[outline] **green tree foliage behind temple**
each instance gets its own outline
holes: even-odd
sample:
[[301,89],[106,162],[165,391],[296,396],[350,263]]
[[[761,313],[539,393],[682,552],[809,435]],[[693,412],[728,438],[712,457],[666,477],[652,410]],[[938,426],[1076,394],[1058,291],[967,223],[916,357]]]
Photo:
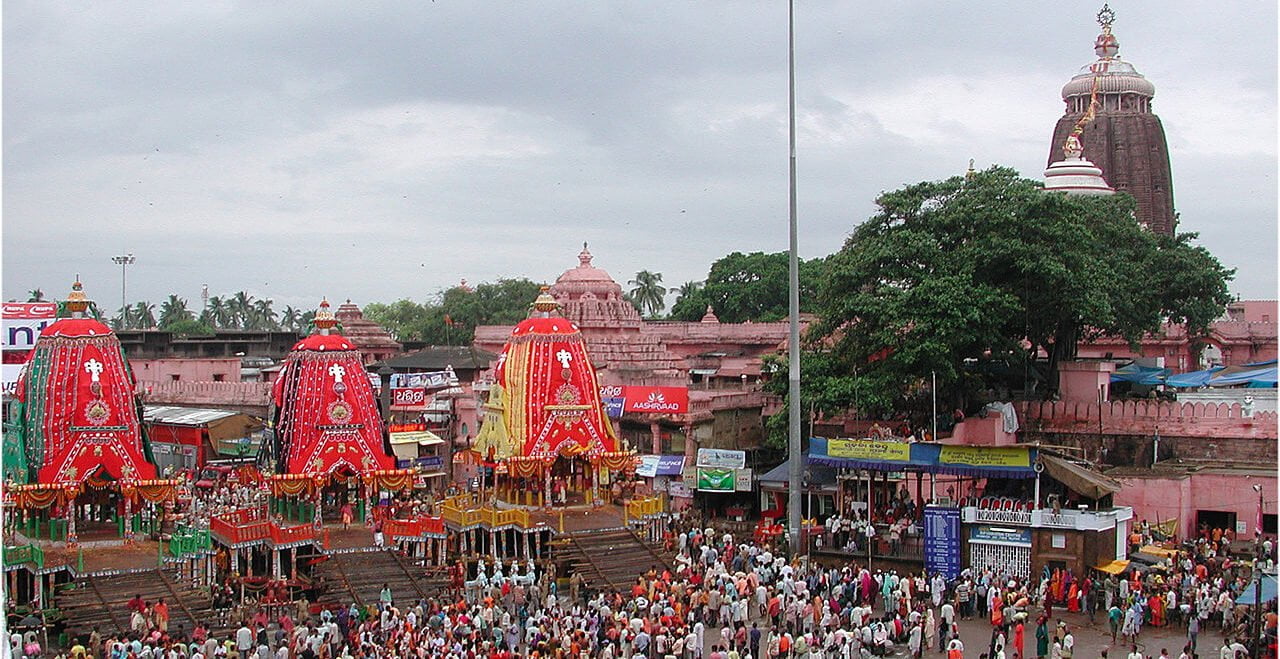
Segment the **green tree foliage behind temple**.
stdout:
[[[788,314],[789,255],[786,251],[773,253],[754,252],[749,254],[734,252],[714,262],[711,266],[706,280],[700,285],[692,281],[679,287],[679,296],[672,308],[671,316],[673,320],[696,321],[703,317],[709,305],[723,323],[770,322],[785,320]],[[826,259],[811,259],[800,263],[800,297],[802,314],[813,312],[819,283],[825,270]]]
[[524,278],[482,283],[474,287],[455,286],[440,293],[437,299],[420,303],[405,298],[388,304],[371,302],[363,308],[364,316],[385,328],[401,341],[421,341],[434,345],[469,345],[473,339],[475,327],[479,325],[505,325],[514,324],[527,317],[531,303],[538,295],[541,285]]
[[916,184],[880,196],[878,213],[855,229],[842,249],[831,257],[818,297],[820,323],[808,337],[811,348],[827,350],[841,370],[867,380],[853,389],[870,393],[863,405],[887,410],[936,372],[940,393],[961,383],[963,363],[994,359],[1025,362],[1039,354],[1049,357],[1043,367],[1046,396],[1056,392],[1058,362],[1075,357],[1078,342],[1103,336],[1122,337],[1134,345],[1146,334],[1160,331],[1163,322],[1185,323],[1192,334],[1203,333],[1230,300],[1227,283],[1234,274],[1203,248],[1192,243],[1196,235],[1157,236],[1134,219],[1134,200],[1126,194],[1090,197],[1045,193],[1038,181],[1021,178],[1011,169],[997,167],[970,176]]

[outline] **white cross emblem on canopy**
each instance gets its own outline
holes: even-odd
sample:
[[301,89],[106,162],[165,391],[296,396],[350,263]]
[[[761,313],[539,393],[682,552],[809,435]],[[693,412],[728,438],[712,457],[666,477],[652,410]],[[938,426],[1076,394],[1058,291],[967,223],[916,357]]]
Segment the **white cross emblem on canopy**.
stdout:
[[91,359],[84,363],[84,370],[91,375],[92,382],[100,382],[100,374],[103,372],[104,368],[103,364],[95,359]]

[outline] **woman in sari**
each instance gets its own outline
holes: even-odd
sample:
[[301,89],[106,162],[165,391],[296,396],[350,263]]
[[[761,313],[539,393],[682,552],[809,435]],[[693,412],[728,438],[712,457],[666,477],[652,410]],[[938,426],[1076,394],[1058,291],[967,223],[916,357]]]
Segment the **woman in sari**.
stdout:
[[1079,601],[1079,587],[1077,583],[1072,583],[1069,588],[1067,598],[1067,607],[1069,611],[1075,613],[1080,611]]
[[993,627],[998,628],[1002,626],[1004,622],[1003,608],[999,603],[1003,600],[997,599],[997,603],[993,606],[991,608],[990,620]]
[[1061,570],[1055,569],[1051,578],[1050,584],[1051,598],[1055,604],[1061,604],[1063,601],[1063,576]]
[[1162,627],[1165,625],[1165,601],[1163,597],[1158,594],[1154,593],[1149,598],[1148,603],[1151,613],[1151,623],[1153,626]]

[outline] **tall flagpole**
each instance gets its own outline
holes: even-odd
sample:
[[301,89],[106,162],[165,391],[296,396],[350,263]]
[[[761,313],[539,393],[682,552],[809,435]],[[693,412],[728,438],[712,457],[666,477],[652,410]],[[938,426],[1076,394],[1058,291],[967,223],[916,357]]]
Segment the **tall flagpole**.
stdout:
[[788,344],[789,378],[789,462],[788,515],[791,551],[795,556],[801,548],[801,492],[803,487],[801,445],[800,353],[799,338],[799,275],[797,235],[795,81],[794,10],[794,0],[788,0],[789,79],[789,207],[789,340]]

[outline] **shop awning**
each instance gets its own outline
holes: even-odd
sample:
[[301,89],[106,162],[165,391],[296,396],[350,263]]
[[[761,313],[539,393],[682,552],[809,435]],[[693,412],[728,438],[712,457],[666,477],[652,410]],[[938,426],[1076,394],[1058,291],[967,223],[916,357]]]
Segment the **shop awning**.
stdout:
[[1042,454],[1040,459],[1050,477],[1062,483],[1072,490],[1091,499],[1100,499],[1108,495],[1118,493],[1121,489],[1120,483],[1098,472],[1054,455]]
[[1128,567],[1130,562],[1127,560],[1114,560],[1107,563],[1096,565],[1093,567],[1098,570],[1109,574],[1118,575],[1124,572]]
[[[1273,575],[1262,573],[1261,598],[1263,603],[1271,602],[1277,598],[1277,577]],[[1256,603],[1257,587],[1257,578],[1253,578],[1250,582],[1244,589],[1241,594],[1236,600],[1236,605],[1253,605]]]
[[1038,449],[1030,446],[991,447],[862,439],[830,439],[815,437],[810,440],[810,449],[805,462],[837,468],[895,472],[910,471],[976,477],[1033,478],[1037,475],[1032,466],[1038,456]]
[[393,432],[389,433],[390,437],[390,443],[394,445],[415,443],[421,446],[428,446],[432,445],[443,444],[444,440],[434,433],[426,430],[412,431]]
[[1168,559],[1175,559],[1178,551],[1153,545],[1144,545],[1139,550],[1141,553],[1148,554],[1155,556],[1159,556]]

